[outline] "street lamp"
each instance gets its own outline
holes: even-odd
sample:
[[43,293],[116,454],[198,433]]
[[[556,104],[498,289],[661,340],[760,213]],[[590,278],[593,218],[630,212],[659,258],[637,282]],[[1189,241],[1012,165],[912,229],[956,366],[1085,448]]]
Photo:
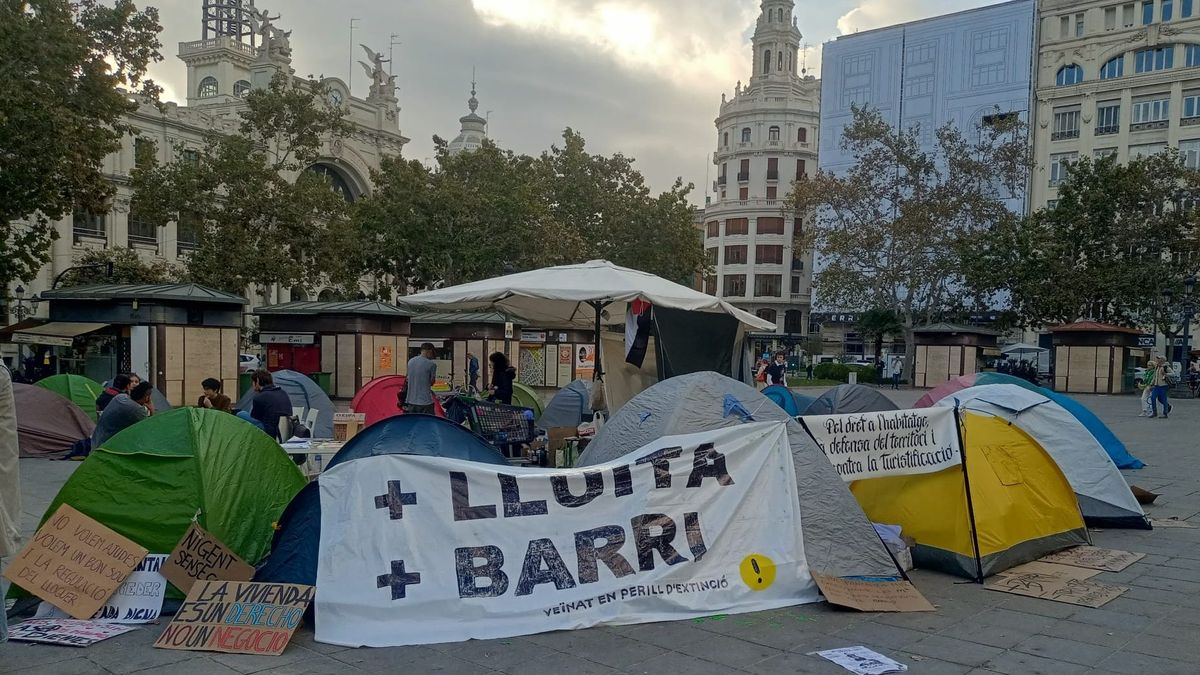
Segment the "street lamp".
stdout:
[[23,286],[19,285],[14,291],[15,301],[14,313],[18,322],[22,321],[29,316],[36,312],[40,297],[36,295],[28,299],[24,298],[26,290]]

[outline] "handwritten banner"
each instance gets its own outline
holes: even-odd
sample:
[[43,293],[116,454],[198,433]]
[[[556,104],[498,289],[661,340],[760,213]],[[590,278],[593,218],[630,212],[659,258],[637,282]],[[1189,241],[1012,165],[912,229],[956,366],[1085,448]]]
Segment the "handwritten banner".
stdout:
[[85,647],[102,640],[134,630],[135,628],[91,621],[68,619],[39,619],[35,618],[10,627],[9,640],[81,647]]
[[199,580],[249,581],[254,576],[254,568],[239,557],[212,534],[193,522],[183,537],[175,547],[166,563],[162,566],[161,573],[171,583],[185,593],[189,592],[195,582]]
[[806,416],[801,419],[811,436],[846,482],[878,477],[930,473],[961,464],[961,451],[952,408],[927,408],[925,409],[889,411],[842,415]]
[[15,584],[59,608],[75,619],[86,620],[93,616],[147,554],[147,550],[66,504],[61,504],[4,572],[4,576]]
[[317,577],[316,636],[319,641],[352,646],[389,646],[505,637],[609,623],[625,624],[757,611],[818,601],[819,596],[804,555],[793,462],[785,424],[761,423],[697,434],[662,438],[611,463],[574,469],[538,469],[503,467],[440,457],[385,455],[343,463],[321,475],[322,525]]
[[192,587],[187,598],[154,646],[166,649],[210,651],[241,654],[278,655],[284,651],[313,597],[314,588],[306,585],[226,581],[198,581]]
[[[105,623],[129,623],[134,624],[154,622],[158,619],[164,599],[167,582],[159,571],[167,556],[166,554],[149,554],[144,558],[91,619]],[[65,618],[67,614],[43,601],[39,606],[34,618]]]

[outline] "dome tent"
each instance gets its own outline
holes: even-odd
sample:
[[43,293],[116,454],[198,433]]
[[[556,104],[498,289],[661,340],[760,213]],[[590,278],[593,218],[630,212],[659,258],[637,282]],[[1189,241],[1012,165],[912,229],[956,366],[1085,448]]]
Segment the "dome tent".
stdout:
[[[403,414],[398,405],[399,395],[403,390],[406,380],[405,375],[386,375],[370,380],[354,396],[351,403],[351,411],[365,414],[365,424],[369,426],[385,419]],[[445,415],[440,398],[434,397],[435,414],[441,418]]]
[[841,384],[830,389],[820,396],[803,411],[801,415],[826,415],[899,410],[898,406],[877,389],[857,384]]
[[781,385],[772,385],[763,389],[761,393],[782,408],[792,417],[798,416],[813,403],[815,399],[795,392]]
[[[308,411],[314,409],[318,411],[316,428],[310,430],[313,438],[322,439],[333,438],[333,415],[336,410],[328,396],[311,378],[298,372],[290,370],[279,370],[271,373],[275,384],[288,394],[294,408],[303,408],[306,417]],[[252,388],[235,405],[235,411],[250,411],[255,393]],[[304,423],[304,415],[300,421]]]
[[912,407],[919,408],[930,407],[950,394],[971,387],[979,385],[1006,384],[1017,386],[1033,391],[1038,391],[1042,388],[1024,379],[1002,373],[988,371],[963,375],[951,379],[926,392]]
[[72,374],[60,374],[38,380],[34,385],[50,390],[71,401],[95,422],[98,417],[96,410],[96,400],[103,391],[103,385],[85,376]]
[[12,385],[16,411],[18,440],[21,457],[35,457],[60,459],[69,454],[75,442],[90,437],[94,431],[95,425],[91,418],[75,404],[51,390],[43,387],[16,383]]
[[538,427],[544,429],[560,427],[574,427],[591,418],[592,414],[590,403],[592,385],[590,381],[580,379],[572,382],[558,391],[546,406],[540,417],[535,421]]
[[[389,454],[405,454],[448,457],[504,466],[508,463],[499,451],[473,432],[446,419],[427,415],[401,415],[386,419],[361,431],[340,450],[326,466],[326,470],[345,462],[367,457]],[[261,581],[315,585],[321,530],[321,507],[318,477],[297,494],[278,519],[279,526],[273,537],[270,554],[258,569],[255,579]]]
[[225,412],[186,406],[145,420],[120,431],[99,448],[93,450],[64,485],[46,511],[42,522],[64,502],[155,553],[170,553],[197,513],[199,523],[252,565],[267,553],[273,524],[305,482],[303,475],[279,445],[255,427]]
[[833,576],[895,576],[898,572],[894,561],[833,466],[815,443],[785,411],[751,387],[714,372],[699,372],[663,380],[633,398],[603,426],[578,460],[577,466],[589,466],[614,460],[661,437],[713,430],[742,424],[745,414],[727,414],[725,410],[741,408],[755,421],[786,421],[795,467],[805,551],[813,572]]
[[1090,526],[1150,529],[1147,519],[1125,480],[1102,446],[1073,415],[1044,395],[1016,386],[1004,384],[975,386],[959,391],[939,401],[937,406],[950,407],[960,406],[963,410],[999,418],[1019,427],[1039,443],[1056,462],[1077,496],[1084,519]]

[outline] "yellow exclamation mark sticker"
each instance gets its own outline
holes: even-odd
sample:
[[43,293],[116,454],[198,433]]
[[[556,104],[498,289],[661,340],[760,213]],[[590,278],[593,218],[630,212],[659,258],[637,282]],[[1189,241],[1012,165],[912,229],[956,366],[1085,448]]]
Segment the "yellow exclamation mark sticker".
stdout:
[[774,562],[769,558],[760,554],[751,554],[742,561],[739,568],[740,574],[745,584],[754,591],[764,590],[774,582],[776,575],[776,568]]

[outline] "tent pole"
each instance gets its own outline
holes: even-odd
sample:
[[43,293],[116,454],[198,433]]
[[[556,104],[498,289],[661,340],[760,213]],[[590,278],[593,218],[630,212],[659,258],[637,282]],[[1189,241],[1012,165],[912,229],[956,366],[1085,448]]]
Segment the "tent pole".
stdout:
[[963,431],[962,419],[960,413],[960,407],[957,398],[955,402],[954,412],[956,431],[960,447],[960,463],[962,468],[971,533],[972,543],[977,572],[975,581],[983,584],[983,578],[981,557],[970,485],[965,450],[966,446]]
[[601,355],[602,348],[601,344],[602,314],[603,309],[610,304],[606,302],[602,303],[598,301],[589,301],[595,312],[595,364],[593,376],[593,381],[603,382],[602,358]]

